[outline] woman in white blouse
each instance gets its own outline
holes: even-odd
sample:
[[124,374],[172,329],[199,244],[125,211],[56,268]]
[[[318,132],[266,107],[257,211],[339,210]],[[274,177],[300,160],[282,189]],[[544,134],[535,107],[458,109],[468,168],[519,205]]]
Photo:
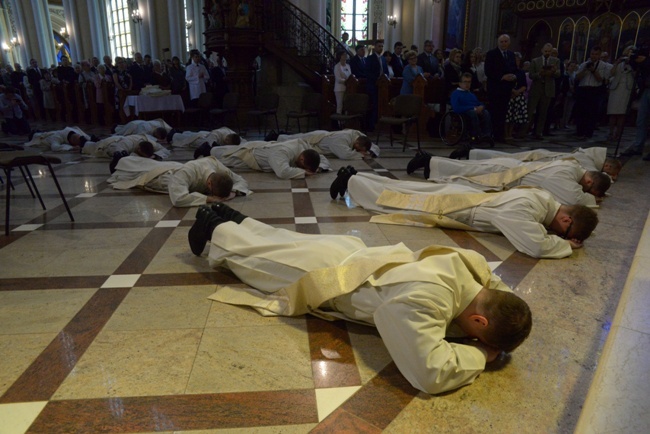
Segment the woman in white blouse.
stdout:
[[346,81],[351,74],[350,66],[347,63],[348,54],[343,51],[339,53],[339,61],[334,68],[334,76],[335,80],[334,91],[337,107],[336,112],[340,114],[342,111],[343,100],[346,89]]

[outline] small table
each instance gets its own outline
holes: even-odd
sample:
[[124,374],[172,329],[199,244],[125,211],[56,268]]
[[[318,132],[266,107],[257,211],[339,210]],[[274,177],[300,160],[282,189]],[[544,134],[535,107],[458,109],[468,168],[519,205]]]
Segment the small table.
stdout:
[[147,113],[153,112],[158,113],[171,112],[175,119],[174,125],[180,125],[180,114],[185,111],[183,101],[180,95],[170,95],[153,97],[142,95],[131,95],[126,98],[123,109],[127,116],[132,116],[132,106],[134,115],[141,119],[147,118]]

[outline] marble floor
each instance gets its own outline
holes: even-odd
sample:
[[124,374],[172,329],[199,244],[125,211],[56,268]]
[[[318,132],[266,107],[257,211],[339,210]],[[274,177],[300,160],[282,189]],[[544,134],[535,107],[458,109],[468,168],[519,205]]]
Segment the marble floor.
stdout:
[[[332,323],[311,317],[265,318],[250,310],[212,302],[208,298],[218,284],[238,285],[233,275],[209,269],[206,258],[192,255],[186,239],[197,208],[174,209],[166,196],[139,191],[115,191],[107,183],[109,161],[65,152],[55,170],[76,220],[71,223],[45,168],[31,168],[48,210],[43,211],[18,174],[14,175],[15,191],[11,192],[11,235],[0,235],[0,433],[140,432],[285,433],[323,432],[388,433],[565,433],[574,432],[650,209],[650,164],[637,157],[630,159],[599,210],[600,225],[582,249],[563,260],[537,260],[516,252],[505,238],[491,234],[370,224],[370,214],[345,200],[330,201],[328,189],[338,168],[351,163],[332,159],[334,171],[301,180],[280,180],[269,174],[241,171],[255,194],[230,201],[233,207],[260,221],[301,232],[356,235],[372,247],[403,242],[412,249],[438,244],[470,248],[483,253],[500,277],[531,305],[535,323],[530,338],[499,366],[485,371],[472,385],[435,397],[418,392],[400,375],[374,329],[342,321]],[[400,179],[421,179],[421,172],[408,176],[404,168],[414,152],[381,138],[382,157],[354,164],[357,169]],[[609,146],[601,142],[579,143],[557,133],[543,144],[546,148],[565,151],[578,146]],[[423,148],[435,155],[448,155],[451,149],[435,139],[423,143]],[[192,158],[191,152],[174,150],[171,158],[182,162]],[[499,150],[512,151],[539,144],[521,143],[517,146],[497,145]],[[0,142],[21,143],[20,137],[0,137]],[[94,128],[88,132],[108,135],[108,129]],[[38,128],[55,129],[63,126],[49,123]],[[628,129],[624,142],[630,142],[634,129]]]

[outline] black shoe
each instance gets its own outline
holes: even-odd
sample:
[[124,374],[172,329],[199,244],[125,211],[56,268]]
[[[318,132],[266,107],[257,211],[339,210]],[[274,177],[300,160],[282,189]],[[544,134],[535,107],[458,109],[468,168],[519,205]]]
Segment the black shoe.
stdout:
[[219,216],[222,220],[227,221],[232,221],[238,224],[240,224],[247,216],[233,209],[227,205],[219,202],[220,203],[212,203],[211,206],[212,211]]
[[111,162],[109,164],[109,169],[111,174],[112,174],[116,171],[116,167],[120,159],[124,157],[130,155],[125,151],[119,151],[121,152],[116,152],[113,154]]
[[195,150],[194,155],[194,159],[197,159],[201,157],[206,157],[210,156],[210,152],[211,148],[210,144],[207,142],[205,142],[202,144]]
[[406,168],[407,174],[412,174],[416,170],[422,168],[426,169],[429,165],[430,159],[431,159],[431,155],[423,151],[420,151],[416,153],[415,157],[411,159],[408,163]]
[[342,197],[344,196],[347,189],[348,181],[354,175],[348,168],[344,167],[339,169],[336,179],[332,183],[330,187],[330,195],[333,200],[337,198],[338,194]]
[[632,148],[628,148],[621,153],[620,156],[626,157],[630,157],[640,155],[642,155],[642,151]]
[[358,173],[356,169],[353,166],[349,165],[350,166],[346,166],[346,168],[352,175],[356,175]]
[[191,250],[195,255],[200,256],[202,253],[209,239],[211,239],[214,228],[225,221],[212,210],[210,206],[206,205],[202,205],[197,212],[195,221],[188,233],[188,239]]
[[459,160],[465,158],[465,159],[469,159],[469,155],[471,148],[470,146],[466,145],[461,145],[461,146],[453,151],[452,152],[449,156],[450,159],[457,159]]
[[180,131],[173,128],[171,129],[170,129],[166,136],[165,140],[170,144],[172,143],[173,136],[178,133],[180,133]]
[[275,130],[271,130],[264,138],[264,141],[276,141],[279,136],[279,132],[278,134]]

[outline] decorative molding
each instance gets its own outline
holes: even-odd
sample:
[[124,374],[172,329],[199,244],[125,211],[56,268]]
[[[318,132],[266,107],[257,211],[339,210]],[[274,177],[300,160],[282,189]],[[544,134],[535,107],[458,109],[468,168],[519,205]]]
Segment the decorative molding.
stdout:
[[64,9],[62,8],[57,8],[49,7],[48,10],[51,16],[52,15],[56,15],[60,17],[65,20],[65,16]]
[[11,28],[12,35],[13,37],[17,37],[17,33],[15,21],[12,10],[11,5],[9,1],[4,2],[7,12]]

